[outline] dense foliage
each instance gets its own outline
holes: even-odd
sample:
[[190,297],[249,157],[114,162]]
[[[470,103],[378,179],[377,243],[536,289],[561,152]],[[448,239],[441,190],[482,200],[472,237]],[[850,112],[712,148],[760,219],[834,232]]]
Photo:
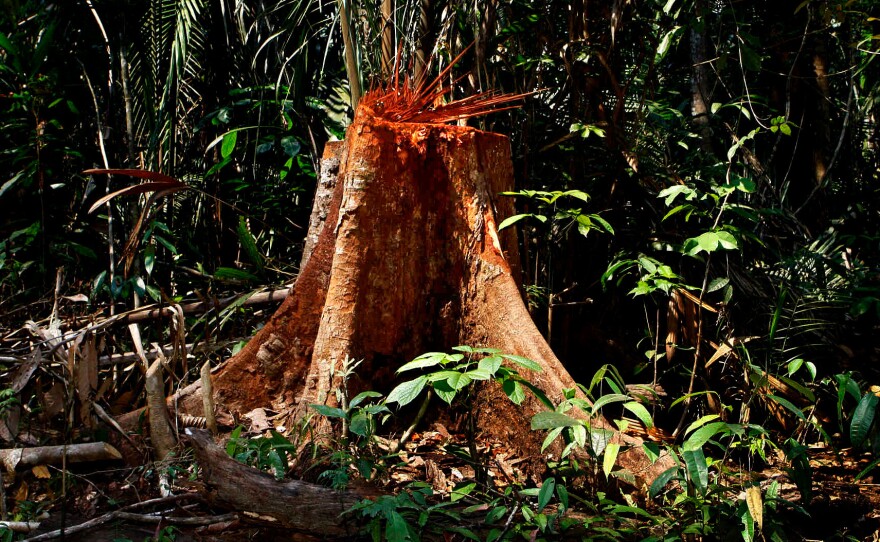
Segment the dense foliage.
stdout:
[[[880,11],[873,0],[686,0],[399,2],[384,22],[381,2],[148,0],[5,0],[0,7],[0,295],[1,328],[48,313],[53,290],[90,297],[78,310],[200,297],[288,281],[295,276],[323,144],[343,135],[351,116],[351,91],[387,80],[395,59],[403,69],[437,71],[473,43],[454,71],[456,97],[494,89],[506,93],[537,92],[520,107],[470,122],[511,137],[521,214],[506,220],[522,229],[524,289],[535,318],[575,377],[584,380],[611,363],[626,382],[639,382],[653,389],[651,426],[663,427],[664,438],[693,443],[681,453],[686,463],[709,438],[740,442],[747,453],[763,456],[766,446],[783,449],[794,465],[806,443],[820,440],[875,450],[880,445],[868,385],[878,383],[880,296],[880,211],[878,141]],[[127,176],[83,174],[90,168],[138,168],[173,176],[191,188],[163,197],[155,192],[115,198],[89,213],[98,198],[140,181]],[[354,54],[347,61],[340,28],[349,29]],[[711,427],[695,446],[692,434]],[[698,475],[697,494],[707,492]]]

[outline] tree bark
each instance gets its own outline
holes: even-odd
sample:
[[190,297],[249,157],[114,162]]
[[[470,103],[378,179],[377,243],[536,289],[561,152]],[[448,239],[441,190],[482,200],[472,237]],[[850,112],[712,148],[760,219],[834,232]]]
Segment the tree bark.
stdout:
[[193,446],[197,462],[203,471],[203,480],[208,487],[205,497],[208,502],[228,510],[248,512],[267,518],[271,518],[281,526],[303,532],[321,535],[323,540],[334,539],[351,539],[356,533],[359,526],[344,513],[360,500],[379,495],[372,491],[357,492],[352,490],[339,491],[319,485],[297,480],[279,482],[269,475],[235,461],[221,448],[215,444],[206,430],[187,428],[187,439]]
[[[342,382],[338,372],[347,359],[363,360],[349,386],[351,395],[367,388],[387,393],[395,382],[395,369],[420,354],[463,344],[496,348],[538,361],[544,371],[522,375],[557,403],[575,384],[534,325],[520,296],[517,239],[513,229],[498,232],[495,218],[514,214],[512,200],[497,195],[514,187],[508,138],[460,126],[394,123],[371,117],[361,108],[348,132],[339,174],[324,227],[288,298],[250,343],[215,374],[216,400],[230,411],[244,413],[256,407],[270,405],[277,411],[303,411],[312,403],[334,404]],[[510,402],[496,384],[480,387],[473,409],[479,430],[506,443],[540,470],[545,462],[539,449],[544,435],[530,431],[530,418],[545,407],[531,395],[518,407]],[[651,479],[668,466],[664,460],[652,465],[640,448],[641,441],[619,434],[615,438],[630,449],[618,463],[640,480]],[[608,427],[603,419],[593,423]]]

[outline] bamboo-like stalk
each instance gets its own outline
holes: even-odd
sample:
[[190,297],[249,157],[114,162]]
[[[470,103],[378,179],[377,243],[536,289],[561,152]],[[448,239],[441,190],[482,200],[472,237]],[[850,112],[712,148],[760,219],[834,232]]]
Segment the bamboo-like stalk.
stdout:
[[217,435],[218,431],[216,419],[214,412],[213,391],[213,386],[211,378],[211,369],[210,362],[206,361],[202,366],[200,370],[200,378],[203,390],[202,395],[203,405],[207,428],[211,431],[212,435]]
[[341,28],[345,52],[345,61],[347,74],[349,79],[351,100],[352,108],[356,110],[362,94],[362,90],[356,54],[356,46],[350,23],[350,14],[349,3],[345,0],[338,0],[340,16]]

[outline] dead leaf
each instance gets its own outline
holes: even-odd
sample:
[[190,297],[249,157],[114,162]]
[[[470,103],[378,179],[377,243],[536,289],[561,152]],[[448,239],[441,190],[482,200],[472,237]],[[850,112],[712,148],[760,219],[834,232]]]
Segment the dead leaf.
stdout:
[[32,473],[38,478],[43,479],[50,479],[51,475],[46,465],[38,465],[31,469]]
[[23,502],[28,499],[29,493],[29,488],[26,482],[22,482],[18,489],[16,490],[14,498],[17,503]]
[[759,486],[751,486],[746,489],[745,499],[750,514],[757,525],[758,531],[762,531],[763,523],[763,506],[761,490]]

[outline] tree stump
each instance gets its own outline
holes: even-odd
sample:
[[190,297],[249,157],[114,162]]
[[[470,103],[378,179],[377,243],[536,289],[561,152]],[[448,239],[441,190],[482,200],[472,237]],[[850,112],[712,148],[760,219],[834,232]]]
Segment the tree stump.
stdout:
[[[303,409],[310,403],[333,404],[341,381],[338,373],[346,359],[362,360],[351,393],[369,389],[387,393],[395,383],[395,370],[402,364],[427,351],[448,351],[453,345],[487,346],[535,360],[544,368],[541,372],[519,371],[553,401],[561,401],[564,390],[576,385],[532,322],[519,292],[519,248],[513,228],[498,233],[497,219],[514,214],[513,202],[498,195],[514,188],[508,137],[465,127],[440,124],[396,123],[378,118],[368,107],[360,107],[342,148],[327,147],[325,162],[334,158],[333,148],[341,152],[338,175],[320,235],[287,299],[249,344],[219,369],[214,377],[216,401],[230,410],[243,413],[262,405],[279,411]],[[509,402],[498,385],[492,383],[480,387],[473,409],[479,430],[504,442],[537,465],[545,464],[539,450],[544,435],[530,430],[530,418],[545,407],[530,394],[520,407]],[[621,453],[619,464],[643,480],[650,480],[669,466],[665,460],[652,465],[641,449],[641,441],[619,434],[613,437],[630,449]],[[593,421],[607,428],[605,420]]]

